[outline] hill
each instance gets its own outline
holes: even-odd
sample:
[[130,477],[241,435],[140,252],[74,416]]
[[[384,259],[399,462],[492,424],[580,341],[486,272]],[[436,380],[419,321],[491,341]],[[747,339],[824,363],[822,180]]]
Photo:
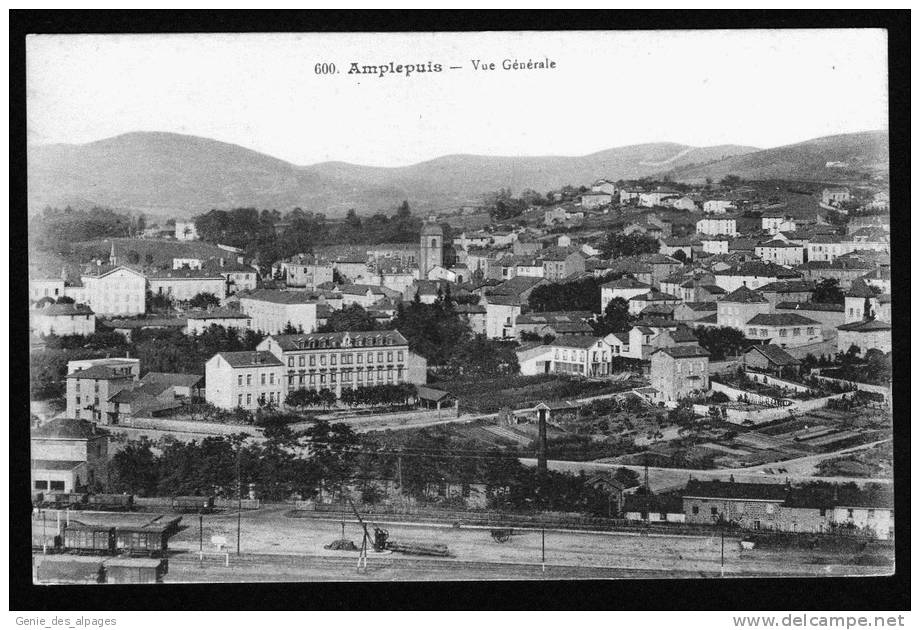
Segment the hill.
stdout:
[[186,217],[214,208],[250,206],[283,210],[297,206],[339,217],[352,207],[365,214],[393,208],[405,198],[416,211],[427,211],[478,201],[483,194],[506,186],[517,192],[529,188],[542,192],[567,184],[579,185],[600,178],[636,178],[659,172],[665,167],[685,167],[755,151],[750,147],[730,145],[700,148],[670,143],[643,144],[611,149],[585,156],[500,157],[496,156],[452,155],[404,167],[392,168],[370,167],[337,162],[300,166],[238,146],[200,137],[158,132],[138,132],[80,145],[45,145],[29,147],[29,208],[33,212],[47,205],[83,207],[95,204],[168,216]]
[[[730,174],[749,180],[762,180],[775,179],[822,182],[847,181],[857,181],[868,176],[888,176],[888,135],[886,131],[870,131],[817,138],[803,142],[729,157],[703,165],[678,167],[669,170],[668,175],[676,181],[699,183],[709,177],[716,181]],[[828,162],[837,162],[837,166],[827,166]]]

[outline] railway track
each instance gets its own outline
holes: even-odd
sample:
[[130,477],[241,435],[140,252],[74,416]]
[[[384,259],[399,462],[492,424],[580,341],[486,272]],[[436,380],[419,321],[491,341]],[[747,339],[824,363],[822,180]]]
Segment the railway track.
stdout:
[[473,577],[503,579],[510,577],[538,579],[591,578],[616,578],[649,579],[665,577],[715,577],[719,572],[705,571],[676,571],[670,570],[611,568],[556,564],[547,564],[527,563],[472,561],[449,559],[408,557],[393,553],[369,554],[367,560],[367,570],[359,572],[356,567],[359,554],[353,553],[339,557],[306,555],[254,554],[230,554],[228,567],[223,555],[206,555],[202,561],[193,553],[170,556],[170,576],[176,581],[187,581],[199,574],[204,579],[226,576],[237,581],[255,574],[282,581],[298,575],[306,580],[335,575],[338,579],[388,579],[391,574],[401,580],[409,580],[438,574],[443,579],[469,579]]

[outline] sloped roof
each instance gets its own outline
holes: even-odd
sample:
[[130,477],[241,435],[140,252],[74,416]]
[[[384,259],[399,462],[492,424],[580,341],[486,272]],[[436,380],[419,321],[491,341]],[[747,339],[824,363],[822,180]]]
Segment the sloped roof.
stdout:
[[65,316],[88,315],[94,314],[94,311],[87,305],[84,304],[56,303],[54,304],[49,304],[43,308],[37,309],[33,312],[37,314],[45,316]]
[[275,289],[259,289],[238,295],[241,300],[246,299],[261,301],[280,304],[301,304],[314,303],[316,300],[314,295],[308,292],[298,291],[283,291]]
[[760,287],[758,290],[760,293],[773,292],[780,293],[803,292],[810,292],[814,291],[815,286],[813,281],[801,280],[793,280],[789,281],[778,281],[772,282]]
[[642,282],[630,276],[624,276],[624,277],[602,284],[600,288],[623,289],[644,289],[651,288],[651,285]]
[[203,379],[202,375],[196,374],[173,373],[153,372],[149,372],[140,379],[142,383],[151,383],[164,384],[169,386],[188,387],[193,387],[199,384]]
[[31,434],[33,438],[70,439],[87,439],[107,435],[107,432],[97,427],[95,423],[83,419],[65,418],[58,418],[49,421],[32,430]]
[[239,352],[221,352],[214,356],[221,356],[232,368],[281,366],[284,364],[271,353],[267,351],[241,351]]
[[742,286],[724,296],[719,301],[734,303],[745,303],[749,304],[754,303],[766,303],[767,301],[760,293],[745,286]]
[[778,313],[772,314],[762,313],[756,315],[746,323],[750,325],[775,326],[817,325],[821,322],[793,313]]
[[317,347],[338,348],[344,347],[344,341],[347,336],[350,340],[350,347],[363,347],[407,345],[407,340],[399,331],[393,330],[354,332],[350,331],[323,333],[276,335],[269,337],[277,342],[282,351],[302,350],[311,348],[311,342]]
[[785,484],[755,483],[743,483],[731,481],[705,481],[690,479],[682,493],[683,497],[748,500],[763,500],[777,502],[785,501],[789,490]]
[[812,302],[813,301],[803,302],[785,301],[787,302],[781,302],[776,305],[776,310],[795,310],[806,311],[829,312],[842,312],[846,309],[843,304]]
[[782,348],[774,344],[756,345],[749,348],[744,354],[755,352],[761,354],[771,363],[778,366],[790,366],[799,365],[800,361],[796,359]]
[[226,308],[219,308],[211,310],[196,310],[185,313],[185,317],[188,319],[204,320],[209,319],[248,319],[251,317],[244,313]]
[[666,348],[662,348],[652,353],[653,355],[662,352],[676,359],[698,357],[707,357],[711,355],[707,350],[698,345],[681,345]]
[[585,335],[569,335],[571,336],[558,337],[549,345],[554,346],[577,348],[581,348],[582,349],[590,347],[599,341],[602,341],[602,338]]
[[691,310],[696,312],[707,311],[717,311],[718,303],[713,301],[714,302],[683,302],[682,305],[687,307]]
[[837,327],[838,330],[853,332],[859,332],[890,331],[892,328],[892,324],[876,320],[864,320],[862,321],[849,323]]

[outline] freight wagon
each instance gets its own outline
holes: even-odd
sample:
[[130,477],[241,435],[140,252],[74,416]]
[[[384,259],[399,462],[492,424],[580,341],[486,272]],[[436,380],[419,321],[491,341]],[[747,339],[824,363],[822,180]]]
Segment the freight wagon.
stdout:
[[103,583],[105,579],[105,570],[101,559],[76,556],[52,555],[41,555],[33,556],[33,573],[36,582],[44,584],[90,584]]
[[134,504],[133,495],[123,494],[90,494],[86,502],[86,508],[95,510],[106,511],[129,511],[133,509]]
[[115,554],[115,526],[70,524],[63,527],[63,551],[83,554]]
[[120,553],[155,557],[166,555],[168,550],[168,540],[174,527],[171,523],[161,525],[153,525],[116,528],[115,537],[115,552]]
[[183,513],[209,513],[213,511],[214,507],[214,498],[201,496],[180,496],[173,499],[172,507],[175,511]]
[[86,506],[88,495],[85,493],[56,493],[50,492],[42,494],[42,499],[39,507],[62,509],[68,508],[75,509],[80,509]]

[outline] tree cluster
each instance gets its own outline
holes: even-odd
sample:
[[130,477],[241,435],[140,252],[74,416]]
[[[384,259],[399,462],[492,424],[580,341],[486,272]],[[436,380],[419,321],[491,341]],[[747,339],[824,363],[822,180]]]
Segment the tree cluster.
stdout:
[[602,255],[606,258],[611,259],[655,253],[659,252],[660,246],[658,240],[651,236],[637,233],[626,235],[620,232],[611,232],[601,247]]
[[710,360],[718,361],[730,356],[737,356],[752,343],[744,336],[743,332],[733,327],[706,327],[700,326],[693,330],[700,346],[704,348],[710,352]]

